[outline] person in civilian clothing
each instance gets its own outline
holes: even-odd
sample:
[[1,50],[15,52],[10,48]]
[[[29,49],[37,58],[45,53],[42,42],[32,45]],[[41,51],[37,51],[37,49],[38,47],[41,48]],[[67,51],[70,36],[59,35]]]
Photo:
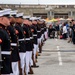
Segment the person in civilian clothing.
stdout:
[[63,34],[62,32],[63,35],[63,39],[67,39],[67,32],[66,23],[64,23],[63,26]]

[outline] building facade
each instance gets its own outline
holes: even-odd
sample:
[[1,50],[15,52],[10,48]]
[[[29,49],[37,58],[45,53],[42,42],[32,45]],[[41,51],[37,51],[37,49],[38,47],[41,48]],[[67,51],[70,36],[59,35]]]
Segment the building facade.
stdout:
[[45,18],[51,18],[49,19],[54,18],[75,18],[75,5],[39,5],[41,4],[36,5],[32,5],[18,4],[0,4],[0,8],[4,9],[5,8],[10,8],[14,10],[18,10],[18,12],[24,12],[24,16],[25,15],[35,16]]

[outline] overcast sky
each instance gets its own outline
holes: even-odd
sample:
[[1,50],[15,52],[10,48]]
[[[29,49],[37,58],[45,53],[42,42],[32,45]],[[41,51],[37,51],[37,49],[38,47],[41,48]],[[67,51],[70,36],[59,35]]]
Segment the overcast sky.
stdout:
[[0,4],[69,4],[67,5],[71,4],[75,4],[75,0],[0,0]]

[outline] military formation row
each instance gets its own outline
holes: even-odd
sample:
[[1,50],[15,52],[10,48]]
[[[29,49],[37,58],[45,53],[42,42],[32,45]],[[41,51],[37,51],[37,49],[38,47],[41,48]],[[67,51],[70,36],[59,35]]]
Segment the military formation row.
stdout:
[[33,74],[32,66],[33,67],[40,67],[36,65],[38,53],[41,53],[42,51],[42,47],[44,42],[47,38],[47,30],[46,25],[44,20],[40,18],[27,16],[23,16],[23,13],[19,13],[15,10],[7,9],[3,9],[5,10],[1,10],[0,13],[0,42],[1,52],[2,64],[1,71],[1,75],[24,75]]

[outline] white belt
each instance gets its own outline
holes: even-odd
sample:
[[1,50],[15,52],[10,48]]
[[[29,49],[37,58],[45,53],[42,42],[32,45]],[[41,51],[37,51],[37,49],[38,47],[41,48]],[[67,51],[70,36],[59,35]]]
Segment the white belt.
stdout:
[[36,31],[39,32],[41,31]]
[[38,36],[36,34],[32,36]]
[[17,43],[11,43],[11,46],[17,46]]
[[30,39],[33,39],[33,37],[30,37]]
[[42,31],[44,28],[41,28]]
[[11,55],[11,51],[1,51],[1,54],[10,55]]
[[24,37],[23,39],[19,39],[18,41],[24,41]]
[[30,38],[25,38],[25,40],[30,40]]

